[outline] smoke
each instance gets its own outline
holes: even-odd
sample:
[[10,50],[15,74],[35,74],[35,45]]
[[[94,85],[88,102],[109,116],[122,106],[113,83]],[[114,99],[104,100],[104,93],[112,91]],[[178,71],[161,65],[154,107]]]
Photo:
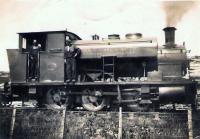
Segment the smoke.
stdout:
[[167,26],[176,26],[178,22],[180,22],[184,15],[195,7],[196,3],[195,1],[164,1],[162,4],[164,11],[165,9],[166,17],[166,22]]

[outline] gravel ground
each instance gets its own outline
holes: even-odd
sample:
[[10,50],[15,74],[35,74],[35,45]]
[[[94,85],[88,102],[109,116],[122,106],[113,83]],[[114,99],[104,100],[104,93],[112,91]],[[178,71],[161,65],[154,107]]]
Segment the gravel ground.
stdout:
[[[73,112],[62,110],[43,109],[25,108],[17,108],[16,111],[14,126],[13,131],[13,139],[36,139],[40,138],[45,139],[113,139],[117,138],[118,132],[118,112],[95,112],[79,111]],[[154,139],[155,138],[160,139],[165,138],[170,139],[179,138],[181,139],[188,138],[187,113],[186,111],[181,111],[177,112],[151,112],[147,113],[143,112],[126,112],[122,114],[123,119],[122,121],[123,129],[122,131],[123,135],[123,139],[145,139],[143,138]],[[13,121],[12,115],[13,109],[0,109],[0,139],[8,139],[10,133],[11,127],[11,121]],[[199,116],[195,116],[196,120],[193,124],[195,125],[194,133],[194,137],[197,137],[199,134],[200,124],[200,120]]]

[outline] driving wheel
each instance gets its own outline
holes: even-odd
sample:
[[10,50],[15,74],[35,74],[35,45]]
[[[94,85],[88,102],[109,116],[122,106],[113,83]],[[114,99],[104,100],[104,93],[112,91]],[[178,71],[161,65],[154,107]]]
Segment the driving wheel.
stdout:
[[103,109],[106,104],[106,100],[105,99],[102,95],[102,92],[99,90],[95,90],[92,92],[93,91],[86,89],[88,90],[83,90],[86,92],[83,94],[89,94],[87,95],[82,95],[82,104],[83,108],[84,108],[89,111],[98,111],[102,109]]

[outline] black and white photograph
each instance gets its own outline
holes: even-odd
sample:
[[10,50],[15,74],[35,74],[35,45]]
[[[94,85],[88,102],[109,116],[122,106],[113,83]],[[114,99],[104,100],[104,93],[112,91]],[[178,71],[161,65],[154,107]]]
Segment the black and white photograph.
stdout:
[[0,0],[0,139],[200,139],[200,1],[196,0],[187,1],[175,0],[148,0],[47,0]]

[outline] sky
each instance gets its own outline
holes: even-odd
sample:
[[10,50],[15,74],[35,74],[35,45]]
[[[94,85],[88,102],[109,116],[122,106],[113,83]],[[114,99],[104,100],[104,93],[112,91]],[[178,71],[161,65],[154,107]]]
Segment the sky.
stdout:
[[[143,34],[143,36],[150,37],[156,37],[159,45],[164,45],[164,33],[162,29],[167,26],[166,17],[166,13],[162,5],[163,1],[151,0],[101,0],[0,0],[0,71],[9,71],[6,50],[7,49],[11,49],[18,48],[18,32],[46,31],[59,30],[67,30],[75,33],[83,39],[91,39],[91,35],[96,34],[103,38],[106,38],[108,34],[116,33],[121,35],[122,39],[126,33],[134,33],[139,32]],[[185,42],[187,50],[191,50],[190,55],[200,55],[200,2],[195,2],[195,5],[183,15],[179,22],[175,25],[177,29],[176,34],[176,43],[181,44]]]

